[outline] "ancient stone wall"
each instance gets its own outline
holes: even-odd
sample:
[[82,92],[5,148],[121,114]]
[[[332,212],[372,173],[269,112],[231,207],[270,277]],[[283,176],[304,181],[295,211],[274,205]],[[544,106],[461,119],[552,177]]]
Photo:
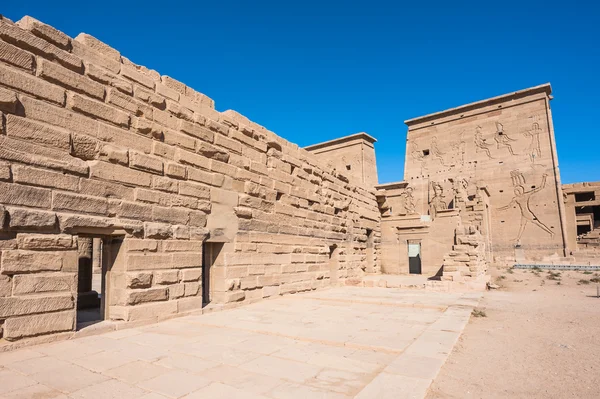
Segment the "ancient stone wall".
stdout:
[[491,248],[495,260],[514,259],[516,249],[528,259],[535,260],[553,254],[563,256],[565,248],[565,217],[549,102],[550,97],[550,85],[543,85],[518,92],[407,121],[408,129],[405,165],[405,181],[412,187],[418,214],[428,214],[435,218],[436,211],[458,207],[457,194],[462,192],[465,199],[473,196],[477,187],[486,186],[490,195],[490,229],[493,233]]
[[367,267],[379,271],[379,214],[373,189],[357,186],[306,151],[232,111],[217,112],[211,99],[178,81],[131,62],[114,49],[85,33],[73,38],[27,16],[16,24],[0,17],[0,258],[0,321],[5,339],[14,339],[74,329],[77,292],[77,238],[83,234],[103,237],[112,244],[107,275],[107,317],[114,320],[156,319],[201,309],[203,241],[222,242],[222,250],[210,273],[213,304],[258,300],[265,297],[325,287],[362,274]]

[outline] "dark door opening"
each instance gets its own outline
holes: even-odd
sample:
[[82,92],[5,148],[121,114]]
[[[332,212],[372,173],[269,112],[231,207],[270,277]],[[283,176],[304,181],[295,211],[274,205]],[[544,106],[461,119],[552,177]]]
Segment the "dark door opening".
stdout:
[[117,237],[90,235],[79,235],[78,240],[78,258],[77,317],[77,330],[105,320],[108,313],[106,309],[108,288],[107,283],[107,278],[123,240],[123,237]]
[[217,259],[223,247],[224,243],[219,243],[205,242],[203,245],[202,277],[202,289],[203,307],[207,305],[211,302],[212,298],[211,291],[211,270],[214,266]]
[[408,245],[409,267],[409,274],[421,274],[421,258],[420,256],[421,246],[420,242],[410,242],[409,240]]

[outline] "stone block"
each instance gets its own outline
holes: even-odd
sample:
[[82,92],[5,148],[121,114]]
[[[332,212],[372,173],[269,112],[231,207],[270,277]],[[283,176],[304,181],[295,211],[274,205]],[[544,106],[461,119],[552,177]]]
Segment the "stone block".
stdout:
[[87,46],[92,49],[106,58],[113,60],[117,62],[121,62],[120,52],[94,37],[88,34],[84,33],[80,33],[74,40],[83,44]]
[[76,241],[74,240],[72,235],[64,234],[39,234],[17,233],[17,241],[19,249],[26,250],[63,250],[76,249]]
[[142,170],[148,172],[159,174],[163,174],[163,163],[160,159],[140,153],[136,151],[129,151],[129,164],[131,168]]
[[200,126],[196,123],[191,122],[183,120],[180,120],[179,125],[179,130],[189,135],[208,143],[214,143],[214,133],[207,129]]
[[0,88],[0,110],[7,111],[5,112],[15,113],[18,100],[16,95],[14,92]]
[[171,254],[162,254],[146,253],[142,254],[129,255],[127,259],[127,270],[132,271],[138,271],[162,269],[171,269],[175,267]]
[[209,199],[211,191],[209,187],[199,184],[188,182],[181,182],[179,185],[179,194],[181,195],[190,196],[196,198]]
[[90,165],[90,177],[121,183],[134,186],[142,186],[151,187],[152,177],[146,173],[121,166],[99,161],[93,161],[89,163]]
[[7,250],[2,252],[1,265],[1,274],[8,274],[26,273],[48,271],[59,271],[63,268],[64,260],[66,260],[65,252],[27,251],[29,250]]
[[[136,86],[134,89],[134,96],[139,99],[151,105],[160,110],[164,110],[166,106],[166,102],[163,97],[152,92],[148,91]],[[152,112],[156,117],[157,112]],[[166,126],[173,126],[170,124],[166,124]],[[174,125],[177,122],[173,122]]]
[[101,198],[61,192],[54,192],[53,196],[52,205],[53,210],[62,211],[69,211],[103,215],[108,215],[108,202],[106,198]]
[[21,48],[43,56],[48,59],[55,60],[67,68],[77,71],[81,71],[82,67],[82,62],[80,58],[75,55],[61,49],[47,41],[36,36],[32,33],[10,24],[4,21],[0,21],[0,38]]
[[4,328],[4,338],[9,341],[13,341],[19,339],[44,334],[55,333],[74,330],[75,326],[75,311],[64,311],[60,312],[10,318],[5,321]]
[[19,205],[40,208],[50,208],[51,204],[51,192],[50,190],[15,184],[0,182],[0,203],[6,205]]
[[31,229],[50,230],[56,228],[56,223],[57,221],[55,212],[47,212],[30,209],[16,208],[9,208],[8,211],[10,216],[9,227],[16,229],[23,228]]
[[128,114],[104,103],[93,100],[74,93],[70,93],[67,101],[69,108],[95,118],[97,118],[122,127],[128,128],[130,123],[130,118]]
[[59,274],[55,273],[45,274],[41,273],[31,274],[15,275],[13,278],[13,295],[21,295],[54,292],[76,292],[77,286],[77,281],[76,274],[71,274],[63,273]]
[[70,46],[70,38],[62,32],[29,16],[25,16],[16,24],[21,28],[31,32],[35,35],[63,49],[68,50]]
[[180,179],[185,179],[186,177],[186,168],[183,166],[179,165],[175,163],[166,163],[165,166],[165,175],[173,178]]
[[179,280],[179,271],[177,270],[170,270],[168,271],[158,271],[154,272],[154,280],[155,284],[162,284],[160,285],[169,284],[173,284],[178,282]]
[[152,284],[153,277],[152,273],[128,273],[126,277],[126,284],[127,288],[138,289],[145,288],[149,288]]
[[144,223],[145,238],[158,238],[162,239],[172,237],[172,232],[170,226],[166,224],[158,223]]
[[154,206],[152,210],[152,216],[153,220],[159,222],[163,222],[173,224],[181,224],[185,225],[189,222],[190,218],[190,214],[188,210],[183,208],[167,208],[158,206]]
[[188,297],[191,296],[195,296],[199,294],[200,290],[200,283],[198,282],[188,282],[190,283],[185,283],[185,291],[184,296]]
[[38,97],[51,102],[62,105],[65,103],[65,92],[62,88],[55,86],[36,77],[15,70],[11,68],[0,65],[0,84],[36,97]]
[[[129,95],[133,95],[133,87],[131,83],[106,70],[103,68],[97,66],[92,63],[87,63],[85,70],[87,76],[96,81],[103,84],[114,88],[125,94]],[[119,65],[117,69],[121,69]]]
[[37,75],[46,80],[66,88],[95,98],[100,100],[104,99],[105,93],[104,86],[88,78],[87,76],[74,72],[59,65],[46,60],[40,59],[37,65]]
[[1,275],[0,276],[0,297],[10,297],[12,294],[12,280],[9,276]]
[[196,269],[187,269],[182,271],[182,281],[185,282],[191,282],[200,280],[202,276],[202,270],[203,269],[200,268]]
[[69,191],[79,191],[79,178],[75,176],[69,175],[62,173],[54,172],[43,169],[34,168],[18,165],[13,165],[13,182],[51,188],[56,188]]
[[129,112],[137,117],[142,117],[152,119],[152,108],[148,105],[130,96],[131,95],[124,94],[120,91],[115,89],[108,89],[107,94],[107,102],[118,107],[123,109]]
[[133,66],[132,65],[122,64],[120,74],[125,77],[150,89],[154,90],[155,84],[154,80],[148,76],[142,73]]
[[142,303],[149,302],[164,301],[168,299],[168,292],[167,288],[151,288],[151,289],[128,291],[128,295],[127,302],[128,305],[137,305]]
[[7,135],[21,140],[32,141],[44,145],[68,151],[70,150],[70,136],[69,132],[62,130],[28,119],[23,118],[13,115],[6,115],[6,127]]
[[185,292],[185,284],[176,284],[168,286],[168,291],[170,301],[171,300],[180,298],[184,296]]
[[71,294],[64,295],[46,296],[34,296],[12,297],[0,298],[0,318],[6,318],[10,317],[30,314],[56,311],[70,309],[74,308],[74,300]]
[[7,43],[0,40],[0,60],[9,64],[31,71],[33,68],[33,63],[34,59],[33,55]]

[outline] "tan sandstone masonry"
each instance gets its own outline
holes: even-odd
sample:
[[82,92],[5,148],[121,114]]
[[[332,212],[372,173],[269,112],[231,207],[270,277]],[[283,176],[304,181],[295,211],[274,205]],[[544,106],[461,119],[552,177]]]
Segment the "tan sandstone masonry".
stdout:
[[75,329],[77,286],[77,240],[81,234],[97,234],[124,241],[111,249],[113,265],[108,276],[107,318],[128,321],[160,318],[202,309],[202,253],[204,240],[224,243],[212,274],[212,303],[258,300],[267,297],[328,286],[361,276],[366,268],[379,270],[379,214],[373,188],[351,184],[331,167],[321,164],[313,155],[233,111],[217,112],[210,98],[169,77],[130,62],[116,50],[85,33],[74,39],[28,16],[16,23],[0,16],[0,253],[0,328],[6,341]]

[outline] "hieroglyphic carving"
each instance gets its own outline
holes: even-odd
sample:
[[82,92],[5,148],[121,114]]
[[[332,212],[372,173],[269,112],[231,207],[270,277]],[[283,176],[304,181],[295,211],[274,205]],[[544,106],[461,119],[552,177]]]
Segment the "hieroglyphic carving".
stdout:
[[463,177],[459,177],[454,179],[453,183],[454,197],[454,208],[462,208],[468,199],[468,188],[469,182],[467,178]]
[[464,130],[460,133],[459,140],[451,145],[452,149],[455,151],[456,155],[456,159],[457,161],[461,166],[464,165],[464,159],[466,146],[466,142],[464,140]]
[[431,190],[433,191],[433,195],[431,198],[429,205],[431,218],[435,219],[438,211],[449,209],[445,201],[443,193],[443,188],[440,183],[436,182],[431,182]]
[[531,138],[531,141],[527,149],[528,154],[532,163],[535,163],[535,159],[541,157],[540,133],[541,135],[542,131],[539,124],[536,120],[538,118],[534,118],[534,121],[532,125],[531,129],[523,133],[526,136]]
[[411,153],[411,157],[417,161],[418,162],[423,162],[424,158],[424,154],[423,153],[418,147],[415,141],[411,141],[410,143]]
[[513,187],[515,187],[520,185],[524,185],[526,182],[524,177],[522,173],[517,169],[510,172]]
[[436,136],[432,136],[431,148],[431,152],[434,157],[443,165],[445,165],[444,158],[445,153],[443,152],[439,149]]
[[499,149],[505,146],[509,151],[511,155],[515,155],[511,144],[509,143],[516,141],[516,140],[509,137],[503,130],[503,126],[500,122],[496,122],[496,132],[494,138],[497,143],[497,148]]
[[[527,191],[526,191],[522,184],[516,184],[514,190],[515,196],[511,199],[510,203],[497,209],[501,211],[506,210],[515,205],[519,207],[521,214],[521,221],[517,237],[515,241],[515,246],[520,246],[520,241],[526,226],[530,222],[549,234],[550,234],[551,238],[554,236],[554,232],[538,219],[535,214],[531,210],[529,202],[532,195],[540,191],[545,187],[547,177],[547,173],[542,176],[542,181],[540,187]],[[513,177],[513,185],[515,181]]]
[[491,144],[487,143],[485,138],[483,138],[482,127],[477,125],[474,140],[476,147],[476,152],[480,152],[481,151],[485,152],[489,159],[493,159],[490,152],[490,148]]
[[411,215],[416,213],[415,209],[416,207],[415,198],[414,200],[413,191],[414,191],[412,187],[408,187],[400,194],[402,199],[402,210],[404,214]]

